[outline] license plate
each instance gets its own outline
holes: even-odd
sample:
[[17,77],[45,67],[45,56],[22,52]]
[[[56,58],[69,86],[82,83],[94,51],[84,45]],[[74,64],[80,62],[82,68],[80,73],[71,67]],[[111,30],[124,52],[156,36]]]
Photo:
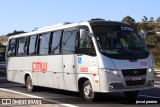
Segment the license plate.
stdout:
[[141,80],[143,78],[139,77],[132,77],[133,82],[134,81],[137,80]]

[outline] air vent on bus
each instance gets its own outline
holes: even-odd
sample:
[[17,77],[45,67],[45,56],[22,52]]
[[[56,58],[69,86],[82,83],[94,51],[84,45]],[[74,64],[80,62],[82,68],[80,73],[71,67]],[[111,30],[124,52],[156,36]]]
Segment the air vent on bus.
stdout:
[[105,21],[105,19],[99,18],[94,18],[92,19],[87,20],[89,21]]

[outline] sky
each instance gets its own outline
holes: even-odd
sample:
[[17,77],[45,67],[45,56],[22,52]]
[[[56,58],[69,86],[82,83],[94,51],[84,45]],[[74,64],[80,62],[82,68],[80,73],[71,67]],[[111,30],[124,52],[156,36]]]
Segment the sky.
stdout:
[[19,31],[22,30],[28,32],[32,31],[36,28],[42,27],[59,23],[66,22],[75,22],[84,21],[88,19],[95,18],[102,18],[107,20],[116,21],[121,21],[124,17],[129,16],[130,16],[135,19],[136,22],[140,22],[143,17],[143,16],[147,16],[149,20],[151,16],[155,18],[153,19],[157,19],[160,15],[160,0],[0,0],[0,35],[4,35],[12,32],[15,30]]

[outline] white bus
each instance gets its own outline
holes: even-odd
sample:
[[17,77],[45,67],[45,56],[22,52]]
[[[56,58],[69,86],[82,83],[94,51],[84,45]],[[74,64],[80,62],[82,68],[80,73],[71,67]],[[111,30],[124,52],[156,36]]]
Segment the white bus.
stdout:
[[95,97],[95,93],[122,92],[129,98],[136,97],[140,89],[141,90],[148,89],[153,87],[154,77],[153,72],[152,59],[146,46],[143,39],[139,35],[134,28],[129,25],[120,22],[106,21],[102,19],[93,19],[82,22],[76,23],[66,23],[40,28],[34,31],[27,33],[16,35],[9,37],[9,41],[6,49],[7,61],[7,80],[19,83],[26,84],[27,90],[29,92],[33,91],[33,86],[40,86],[72,91],[79,92],[81,97],[92,101]]

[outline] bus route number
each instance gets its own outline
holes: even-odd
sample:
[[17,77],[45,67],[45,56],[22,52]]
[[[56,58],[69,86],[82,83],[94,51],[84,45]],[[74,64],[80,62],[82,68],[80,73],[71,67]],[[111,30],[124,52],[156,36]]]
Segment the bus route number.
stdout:
[[80,70],[80,72],[88,72],[88,68],[86,67],[81,67]]

